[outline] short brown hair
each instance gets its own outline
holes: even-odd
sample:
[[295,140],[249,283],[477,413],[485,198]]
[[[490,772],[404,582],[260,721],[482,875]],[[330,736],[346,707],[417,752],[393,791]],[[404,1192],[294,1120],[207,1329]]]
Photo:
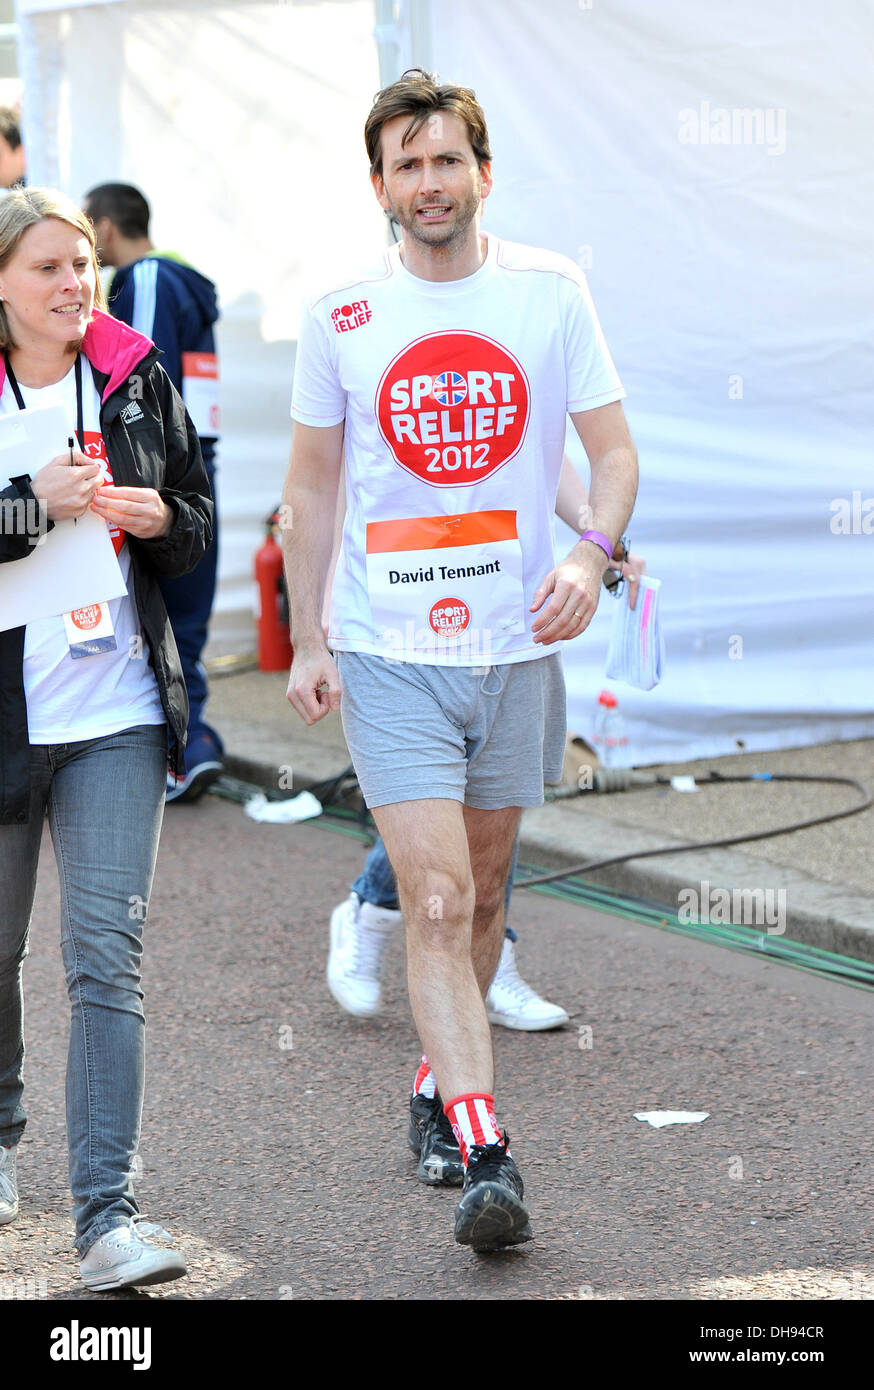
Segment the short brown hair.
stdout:
[[364,137],[372,175],[382,176],[381,130],[387,122],[399,116],[409,115],[410,119],[401,141],[403,146],[419,132],[434,112],[446,111],[458,116],[464,123],[479,166],[492,159],[485,118],[473,90],[451,84],[438,85],[433,77],[420,68],[406,70],[400,79],[377,93],[365,125]]

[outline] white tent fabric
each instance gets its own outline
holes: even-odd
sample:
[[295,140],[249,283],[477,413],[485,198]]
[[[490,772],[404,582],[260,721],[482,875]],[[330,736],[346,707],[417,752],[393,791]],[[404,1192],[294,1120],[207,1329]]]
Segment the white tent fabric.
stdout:
[[[398,0],[397,62],[420,61],[477,90],[489,119],[496,183],[483,223],[503,236],[558,248],[585,266],[610,346],[629,394],[626,408],[641,455],[642,484],[630,535],[662,583],[667,662],[664,684],[647,695],[616,688],[631,734],[629,760],[643,762],[873,735],[874,475],[869,459],[872,309],[866,258],[874,204],[867,136],[866,2],[843,0],[826,12],[808,0],[763,7],[749,0],[718,10],[686,0],[665,3],[497,0]],[[379,78],[371,0],[281,4],[117,0],[99,5],[19,2],[31,180],[58,183],[76,196],[105,178],[124,178],[142,186],[154,204],[156,242],[180,251],[217,280],[221,294],[225,434],[219,461],[223,525],[220,606],[248,605],[260,521],[278,497],[287,454],[293,346],[303,292],[381,246],[384,227],[370,189],[360,133]],[[612,602],[605,598],[589,633],[566,649],[571,726],[590,734],[602,677]],[[386,54],[395,35],[391,23],[377,33]],[[571,438],[571,452],[585,474],[583,451]]]
[[[474,86],[488,116],[496,182],[483,222],[500,234],[561,250],[585,266],[610,348],[629,394],[625,406],[640,453],[641,487],[629,535],[662,583],[668,671],[661,687],[646,694],[616,688],[631,734],[630,758],[646,762],[874,735],[874,469],[871,462],[874,319],[870,251],[874,190],[870,153],[870,6],[866,0],[844,0],[825,10],[811,0],[762,6],[751,0],[717,8],[686,0],[648,6],[636,0],[541,0],[536,9],[521,0],[444,0],[433,11],[433,62],[443,78]],[[611,608],[603,602],[591,630],[566,650],[571,724],[589,731],[602,676]]]

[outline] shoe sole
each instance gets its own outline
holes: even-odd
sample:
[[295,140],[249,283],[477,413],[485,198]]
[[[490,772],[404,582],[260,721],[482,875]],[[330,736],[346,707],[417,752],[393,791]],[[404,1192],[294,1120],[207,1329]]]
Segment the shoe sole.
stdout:
[[171,1263],[143,1272],[141,1262],[119,1266],[113,1270],[89,1275],[80,1274],[84,1284],[93,1291],[109,1291],[120,1288],[146,1286],[174,1280],[185,1276],[188,1272],[187,1266],[180,1256]]
[[223,763],[209,762],[196,766],[189,775],[181,789],[168,790],[165,795],[165,802],[190,802],[199,799],[206,791],[222,774],[224,770]]
[[470,1246],[477,1252],[497,1251],[533,1239],[527,1210],[517,1195],[501,1184],[482,1182],[473,1187],[459,1205],[456,1211],[455,1241]]
[[489,1023],[517,1031],[546,1031],[563,1027],[570,1022],[569,1016],[564,1013],[562,1017],[544,1021],[527,1021],[522,1015],[509,1015],[486,1011]]
[[0,1225],[8,1224],[16,1220],[19,1214],[19,1209],[17,1205],[15,1209],[9,1212],[0,1212]]
[[421,1149],[419,1132],[414,1120],[411,1117],[408,1133],[408,1142],[410,1148],[419,1161],[416,1174],[420,1181],[428,1185],[462,1186],[464,1178],[464,1167],[459,1153],[458,1164],[447,1164],[442,1160],[434,1158],[427,1160],[421,1156]]

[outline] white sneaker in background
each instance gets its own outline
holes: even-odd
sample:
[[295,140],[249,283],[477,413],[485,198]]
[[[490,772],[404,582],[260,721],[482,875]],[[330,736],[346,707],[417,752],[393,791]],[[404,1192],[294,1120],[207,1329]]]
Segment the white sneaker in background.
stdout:
[[173,1237],[158,1225],[133,1217],[126,1225],[115,1228],[100,1238],[90,1247],[80,1265],[80,1275],[87,1287],[100,1291],[160,1283],[187,1275],[187,1266],[180,1252],[172,1248]]
[[522,1031],[541,1031],[559,1027],[569,1022],[569,1016],[564,1009],[541,998],[519,975],[511,939],[505,937],[497,970],[486,998],[487,1015],[491,1023]]
[[381,997],[380,976],[383,953],[391,935],[402,918],[401,911],[382,908],[360,900],[354,892],[349,898],[335,908],[331,916],[330,933],[330,951],[327,969],[327,982],[332,995],[344,1010],[358,1017],[370,1017],[378,1013]]
[[16,1175],[16,1147],[7,1148],[0,1145],[0,1224],[7,1224],[15,1220],[18,1215],[19,1209]]

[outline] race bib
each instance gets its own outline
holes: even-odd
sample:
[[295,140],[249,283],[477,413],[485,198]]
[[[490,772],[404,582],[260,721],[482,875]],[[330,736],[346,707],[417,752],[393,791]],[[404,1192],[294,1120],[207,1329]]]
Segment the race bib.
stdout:
[[201,437],[218,437],[220,429],[220,414],[218,394],[218,366],[216,354],[201,352],[183,352],[182,357],[182,395],[197,434]]
[[489,664],[493,637],[525,632],[522,552],[517,533],[515,510],[504,510],[455,515],[372,522],[366,527],[367,575],[375,639],[383,644],[389,658],[393,649],[426,653],[447,664]]
[[71,657],[77,659],[116,650],[117,646],[108,603],[104,602],[69,611],[64,616],[64,623]]

